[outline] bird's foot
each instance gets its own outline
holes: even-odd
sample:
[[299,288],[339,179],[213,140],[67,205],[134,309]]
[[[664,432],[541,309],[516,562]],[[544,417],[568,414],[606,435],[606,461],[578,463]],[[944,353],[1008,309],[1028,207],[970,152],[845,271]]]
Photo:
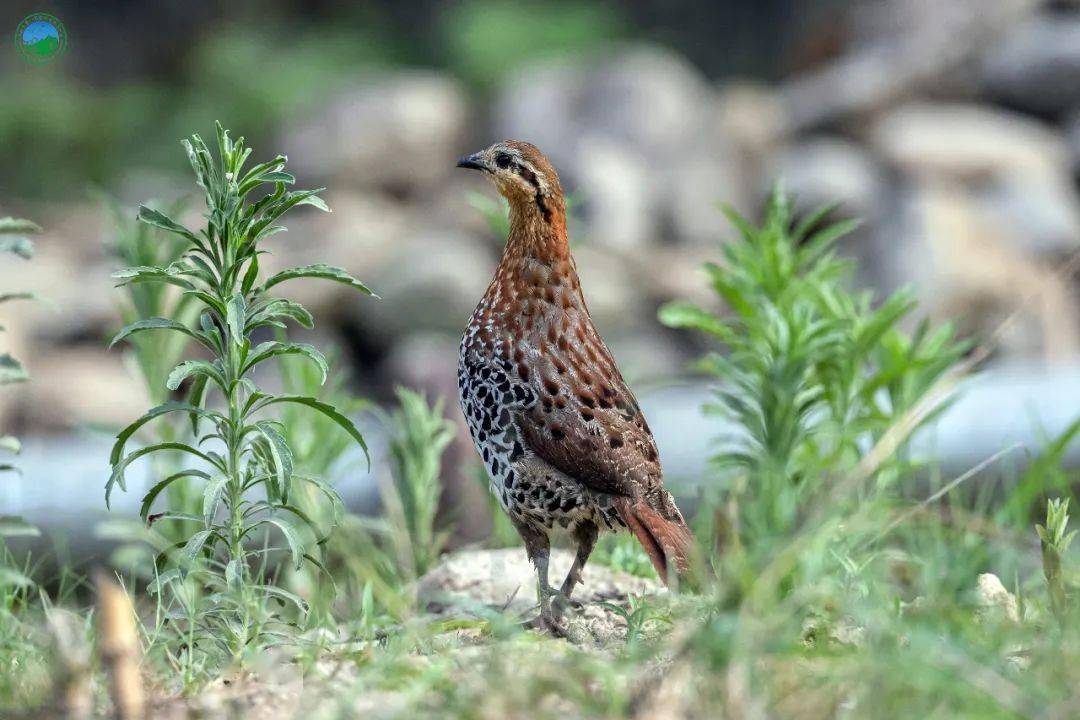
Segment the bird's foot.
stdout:
[[551,612],[542,612],[532,619],[521,623],[521,626],[526,629],[549,634],[554,637],[566,639],[570,638],[569,630],[561,618],[557,617]]
[[539,606],[540,612],[537,617],[522,624],[525,628],[547,632],[556,637],[569,638],[567,627],[564,621],[564,616],[568,608],[582,609],[583,605],[579,602],[570,598],[562,592],[546,586],[541,592],[541,597]]

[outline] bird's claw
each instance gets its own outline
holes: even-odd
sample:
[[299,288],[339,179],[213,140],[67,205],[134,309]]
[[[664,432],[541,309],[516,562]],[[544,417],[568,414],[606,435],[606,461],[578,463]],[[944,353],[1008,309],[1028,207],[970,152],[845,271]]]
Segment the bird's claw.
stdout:
[[524,629],[533,630],[547,633],[554,637],[566,639],[570,637],[567,627],[561,620],[556,618],[553,614],[541,612],[540,614],[530,620],[522,622],[521,625]]
[[579,610],[583,608],[583,604],[568,597],[563,592],[547,587],[541,594],[540,613],[533,619],[522,623],[522,627],[548,633],[555,637],[568,638],[569,636],[563,617],[568,608],[573,608]]

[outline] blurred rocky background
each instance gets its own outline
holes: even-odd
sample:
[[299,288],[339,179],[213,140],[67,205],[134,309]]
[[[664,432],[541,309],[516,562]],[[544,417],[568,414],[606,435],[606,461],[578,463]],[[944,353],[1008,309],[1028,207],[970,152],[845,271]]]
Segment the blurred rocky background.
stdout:
[[[68,438],[133,419],[147,404],[118,351],[105,351],[106,338],[119,325],[101,192],[132,208],[150,198],[171,201],[195,190],[178,139],[196,130],[210,135],[215,118],[249,139],[259,155],[286,152],[302,186],[324,186],[333,214],[300,213],[272,244],[281,262],[323,261],[347,267],[383,297],[377,304],[319,283],[297,288],[319,321],[318,334],[340,346],[358,394],[384,401],[398,382],[454,397],[457,337],[497,263],[501,240],[469,200],[470,192],[494,197],[482,179],[454,170],[455,158],[502,138],[530,139],[552,158],[573,198],[572,239],[590,308],[631,384],[662,419],[657,434],[679,435],[705,397],[700,391],[665,396],[702,348],[693,337],[662,329],[654,317],[659,304],[677,297],[715,303],[698,270],[731,232],[716,204],[723,201],[754,217],[771,185],[781,179],[801,209],[838,199],[838,214],[865,220],[843,248],[859,262],[858,283],[882,292],[913,284],[929,316],[954,319],[965,333],[995,341],[994,363],[1014,381],[1005,395],[990,393],[971,421],[1011,420],[1035,402],[1040,420],[1080,409],[1073,367],[1080,358],[1080,314],[1074,258],[1080,239],[1080,2],[1040,0],[799,0],[495,2],[276,2],[186,3],[158,0],[142,3],[8,2],[0,15],[0,213],[32,218],[46,229],[32,263],[8,261],[0,273],[0,289],[33,289],[52,301],[7,312],[4,341],[28,365],[34,381],[0,397],[0,428],[23,435]],[[9,44],[22,16],[41,9],[59,16],[69,31],[69,51],[53,66],[27,66]],[[106,460],[85,452],[87,477],[105,479]],[[679,467],[680,457],[660,440],[665,464]],[[1000,448],[992,433],[978,441]]]

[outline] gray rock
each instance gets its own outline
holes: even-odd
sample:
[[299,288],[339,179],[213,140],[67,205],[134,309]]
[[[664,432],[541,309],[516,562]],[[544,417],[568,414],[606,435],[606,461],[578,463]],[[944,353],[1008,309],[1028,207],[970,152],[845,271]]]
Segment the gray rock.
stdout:
[[650,202],[651,192],[650,168],[644,156],[628,145],[615,142],[601,136],[595,136],[589,141],[583,142],[576,162],[582,188],[586,188],[583,214],[587,227],[589,242],[597,246],[626,251],[640,249],[654,241],[657,230],[655,209]]
[[1066,168],[1067,146],[1053,129],[1039,122],[1016,113],[972,105],[911,103],[885,115],[871,131],[872,147],[888,161],[909,172],[947,176],[959,179],[978,180],[987,176],[1021,172],[1058,173]]
[[658,332],[649,328],[638,332],[621,336],[609,343],[612,354],[625,380],[636,391],[641,391],[658,378],[667,378],[676,377],[685,370],[686,359],[677,346]]
[[493,102],[493,125],[496,136],[501,139],[518,139],[532,142],[544,152],[561,174],[568,171],[574,163],[581,131],[579,115],[580,98],[584,91],[585,71],[575,63],[561,60],[530,64],[511,74],[499,89]]
[[349,310],[360,325],[384,342],[394,341],[410,333],[422,331],[439,331],[459,336],[475,306],[485,292],[497,260],[469,237],[444,229],[428,228],[410,237],[402,238],[382,266],[372,269],[371,277],[377,278],[380,301],[374,302],[365,297],[350,301]]
[[451,172],[456,158],[460,156],[467,125],[468,104],[463,90],[457,82],[443,75],[424,72],[401,72],[374,76],[346,91],[285,131],[282,144],[292,159],[291,168],[300,175],[319,179],[335,186],[383,186],[398,190],[426,186]]
[[500,135],[528,140],[538,145],[558,167],[576,170],[576,158],[583,142],[603,135],[627,145],[651,160],[660,160],[674,151],[700,142],[713,97],[703,75],[678,53],[653,46],[623,46],[599,58],[577,63],[547,62],[525,68],[512,76],[500,89],[495,101],[495,129]]
[[1066,143],[1053,129],[1037,121],[1009,112],[966,105],[910,105],[886,116],[873,130],[873,144],[883,157],[911,175],[953,186],[979,208],[972,209],[994,230],[995,236],[1027,255],[1066,253],[1080,244],[1080,205],[1073,185]]
[[737,80],[723,83],[717,93],[713,124],[715,133],[734,145],[742,153],[754,156],[763,156],[771,153],[777,144],[782,142],[790,126],[789,107],[780,93],[771,86],[743,80]]
[[698,144],[705,135],[707,112],[711,109],[712,93],[702,74],[683,57],[674,52],[651,46],[640,46],[625,49],[596,64],[590,74],[580,116],[593,132],[603,132],[636,148],[652,162],[669,162],[673,155]]
[[833,202],[840,202],[845,215],[859,217],[872,223],[881,211],[887,187],[882,170],[872,156],[860,146],[838,137],[813,137],[786,148],[773,163],[772,177],[781,180],[795,202],[798,210],[805,211]]
[[67,347],[40,347],[30,367],[34,381],[19,387],[19,414],[29,426],[54,432],[98,424],[113,427],[125,426],[143,414],[148,406],[142,386],[126,365],[122,350],[106,353],[93,346]]
[[983,84],[991,95],[1021,109],[1040,114],[1059,114],[1080,104],[1080,14],[1074,13],[1041,14],[1020,25],[988,53],[982,69]]
[[1070,178],[1063,174],[1010,175],[982,188],[977,196],[987,216],[1000,219],[1003,228],[1009,230],[1012,241],[1021,251],[1035,255],[1051,256],[1062,255],[1076,249],[1080,242],[1080,207]]
[[954,0],[947,2],[932,0],[897,0],[887,3],[859,3],[851,49],[830,63],[786,81],[781,88],[793,130],[836,125],[884,110],[928,88],[965,93],[974,85],[968,66],[1003,35],[1030,14],[1042,0]]
[[742,180],[735,159],[717,148],[714,153],[704,154],[690,153],[686,158],[675,158],[658,176],[664,179],[657,189],[658,201],[663,229],[669,229],[674,237],[662,238],[684,244],[713,247],[729,226],[719,206],[726,204],[739,208],[745,206],[746,184]]
[[907,284],[915,287],[922,309],[932,317],[956,319],[961,334],[992,341],[998,357],[1038,357],[1055,360],[1073,358],[1080,352],[1079,319],[1067,278],[1061,277],[1054,262],[1034,256],[1013,228],[977,194],[957,182],[930,178],[919,180],[899,196],[898,212],[883,223],[883,235],[878,245],[881,288],[888,289]]
[[639,328],[640,319],[649,312],[649,305],[640,290],[641,283],[631,271],[632,266],[626,255],[593,246],[590,242],[574,247],[573,251],[585,298],[592,316],[600,330],[602,336],[611,338],[620,332]]

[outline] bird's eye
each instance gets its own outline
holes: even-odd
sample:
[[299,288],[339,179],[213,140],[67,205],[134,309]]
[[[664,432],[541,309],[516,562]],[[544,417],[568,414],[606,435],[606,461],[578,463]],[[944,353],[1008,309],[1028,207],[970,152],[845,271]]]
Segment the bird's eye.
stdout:
[[504,169],[508,168],[511,163],[511,158],[508,154],[504,153],[498,153],[495,158],[495,163],[499,168]]

